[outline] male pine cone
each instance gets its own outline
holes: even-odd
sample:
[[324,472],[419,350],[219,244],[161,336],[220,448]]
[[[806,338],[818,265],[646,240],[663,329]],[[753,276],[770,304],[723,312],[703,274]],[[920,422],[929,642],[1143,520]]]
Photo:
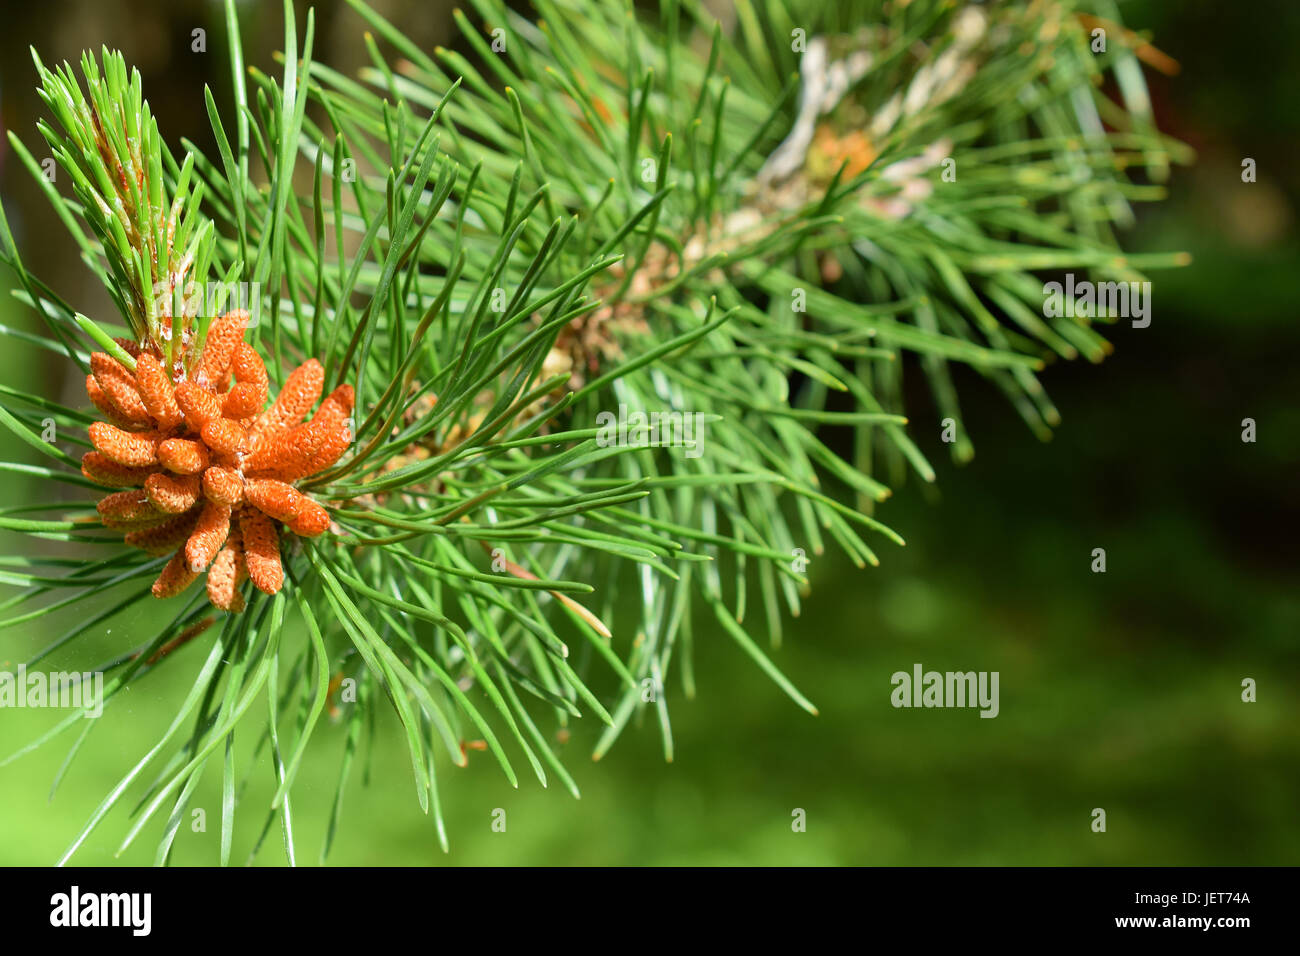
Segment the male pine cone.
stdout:
[[351,443],[352,386],[341,385],[325,398],[310,421],[302,422],[321,396],[325,371],[313,358],[291,373],[275,401],[267,408],[268,377],[262,360],[243,337],[249,313],[236,309],[213,321],[192,377],[186,378],[179,363],[169,372],[156,349],[120,342],[136,361],[134,374],[107,353],[94,353],[86,386],[90,400],[109,420],[92,424],[88,432],[95,449],[83,457],[82,473],[97,484],[125,489],[101,499],[97,509],[104,526],[126,532],[125,542],[155,555],[174,554],[151,588],[155,598],[167,598],[182,592],[206,570],[209,600],[219,608],[237,612],[245,606],[239,588],[246,578],[266,594],[276,594],[284,583],[279,540],[282,525],[300,536],[315,537],[327,530],[331,521],[324,508],[293,485],[335,464]]

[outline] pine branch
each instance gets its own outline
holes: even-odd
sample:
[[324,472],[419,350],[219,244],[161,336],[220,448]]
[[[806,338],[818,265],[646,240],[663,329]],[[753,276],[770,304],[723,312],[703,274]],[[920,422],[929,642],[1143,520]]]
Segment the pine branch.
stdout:
[[[278,821],[293,863],[292,786],[322,714],[345,720],[348,733],[323,858],[340,823],[353,760],[378,707],[393,707],[406,738],[418,800],[447,848],[436,767],[484,749],[516,787],[524,763],[543,786],[555,778],[578,794],[547,729],[592,714],[606,726],[593,751],[599,759],[634,719],[654,719],[672,759],[668,680],[692,696],[694,639],[722,634],[807,712],[817,708],[752,636],[757,621],[775,652],[811,583],[806,564],[832,541],[861,566],[878,563],[874,541],[903,542],[874,512],[908,471],[935,480],[902,401],[905,377],[925,375],[940,416],[956,424],[955,458],[973,454],[949,366],[963,363],[1000,388],[1031,429],[1045,437],[1060,418],[1036,377],[1055,358],[1100,360],[1111,347],[1090,320],[1043,314],[1041,275],[1061,268],[1124,281],[1185,260],[1178,254],[1124,255],[1115,234],[1160,188],[1131,181],[1133,167],[1158,182],[1188,151],[1157,133],[1141,91],[1137,35],[1114,30],[1110,55],[1088,49],[1089,16],[1116,19],[1108,4],[990,5],[776,2],[745,4],[726,25],[693,2],[665,2],[656,22],[615,3],[538,2],[536,22],[492,0],[456,16],[463,44],[426,53],[359,0],[348,0],[364,24],[370,64],[355,81],[312,59],[313,18],[299,35],[289,2],[280,78],[243,67],[235,4],[226,2],[236,103],[204,97],[218,156],[187,142],[177,165],[119,53],[81,61],[88,97],[69,67],[37,71],[54,120],[40,129],[73,183],[73,198],[41,186],[120,308],[131,338],[119,343],[27,271],[0,212],[5,259],[54,339],[16,333],[23,344],[60,349],[90,372],[91,413],[7,389],[0,393],[0,424],[52,463],[0,462],[3,469],[89,488],[105,475],[38,437],[47,417],[80,448],[104,448],[100,417],[126,414],[130,390],[112,392],[113,366],[77,347],[86,338],[144,390],[144,354],[157,354],[171,377],[231,403],[218,355],[230,318],[207,308],[209,276],[253,289],[247,343],[265,364],[272,393],[298,394],[296,367],[321,371],[298,416],[341,387],[355,390],[339,455],[258,504],[271,524],[284,582],[213,590],[169,599],[182,611],[105,664],[107,704],[192,644],[210,644],[198,679],[158,742],[106,797],[69,848],[67,859],[131,789],[137,811],[123,850],[149,826],[162,829],[156,860],[166,863],[191,794],[217,761],[224,781],[220,862],[231,860],[240,762],[268,753],[277,787],[255,847]],[[0,529],[107,549],[103,559],[16,557],[0,566],[0,582],[19,590],[0,606],[0,629],[80,615],[33,663],[142,602],[165,557],[121,547],[122,525],[157,517],[132,497],[4,511]],[[236,753],[234,732],[261,699],[270,715],[252,754]],[[230,465],[249,496],[260,451],[234,443]],[[676,415],[667,443],[637,432],[635,414]],[[216,418],[255,434],[282,403]],[[248,543],[208,528],[212,549],[252,564]],[[635,581],[636,628],[616,628],[619,591]],[[328,527],[303,527],[300,500],[322,509]],[[1123,106],[1097,88],[1106,70],[1117,75]],[[73,728],[78,712],[9,760]],[[160,420],[122,423],[128,445]],[[87,614],[86,600],[107,590],[109,606]],[[182,438],[221,446],[205,426]]]

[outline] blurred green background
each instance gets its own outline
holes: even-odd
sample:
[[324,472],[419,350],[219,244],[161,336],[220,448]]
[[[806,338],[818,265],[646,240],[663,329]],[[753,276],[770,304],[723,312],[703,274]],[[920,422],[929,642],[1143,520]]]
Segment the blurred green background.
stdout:
[[[882,568],[860,572],[831,555],[812,562],[813,593],[774,659],[822,711],[816,719],[798,710],[706,619],[697,624],[699,698],[689,702],[668,682],[677,760],[664,764],[654,721],[630,731],[600,764],[588,758],[598,727],[577,725],[565,751],[583,799],[523,778],[515,792],[486,754],[472,753],[468,769],[440,773],[452,853],[440,853],[430,819],[420,814],[398,725],[385,715],[375,736],[368,787],[355,772],[331,864],[1294,864],[1300,861],[1300,634],[1297,356],[1297,212],[1296,5],[1278,1],[1248,17],[1225,18],[1215,2],[1123,4],[1128,25],[1154,29],[1156,44],[1183,64],[1178,77],[1149,76],[1162,125],[1199,150],[1197,166],[1176,171],[1168,203],[1144,210],[1131,249],[1188,249],[1195,265],[1154,276],[1153,323],[1147,330],[1114,329],[1115,354],[1101,366],[1058,365],[1043,377],[1065,420],[1052,443],[1039,444],[977,375],[961,374],[966,425],[978,448],[975,462],[958,470],[946,464],[924,388],[910,414],[940,476],[938,490],[905,486],[881,513],[910,543],[881,552]],[[47,63],[107,43],[138,64],[165,135],[206,141],[202,83],[224,96],[228,74],[216,4],[106,1],[51,3],[7,12],[0,80],[4,124],[35,147],[38,109],[27,46],[35,43]],[[112,707],[83,747],[52,803],[48,794],[73,735],[0,769],[0,864],[47,864],[57,859],[107,791],[158,737],[202,662],[193,646]],[[0,189],[29,265],[87,313],[110,307],[5,146]],[[936,670],[1000,671],[1001,716],[982,721],[973,710],[894,710],[888,676],[917,662]],[[331,724],[317,733],[292,804],[300,863],[316,863],[334,790],[343,730]],[[19,346],[0,349],[2,381],[75,398],[79,387],[56,356]],[[180,828],[174,861],[210,865],[219,851],[220,778],[215,761],[194,803],[208,811],[207,833]],[[363,53],[360,22],[341,4],[320,3],[320,57],[349,72]],[[54,659],[54,666],[85,667],[133,645],[156,609]],[[260,831],[272,776],[263,760],[244,791],[233,859],[242,862]],[[259,4],[244,12],[250,62],[265,66],[279,41],[278,4]],[[423,3],[376,3],[422,44],[447,39],[447,20]],[[0,631],[0,668],[12,668],[59,632],[45,625]],[[0,756],[8,755],[52,723],[51,712],[0,713]],[[74,862],[108,864],[129,822],[120,806],[85,845]],[[6,501],[45,493],[31,483],[0,474]],[[0,322],[35,330],[36,320],[5,296]],[[149,864],[159,825],[119,860]],[[254,713],[236,751],[246,766],[261,717]],[[256,862],[284,863],[276,826]],[[210,53],[190,53],[190,30],[207,27]],[[1259,182],[1240,183],[1242,158],[1257,159]],[[1107,549],[1108,572],[1090,573],[1094,547]],[[1107,809],[1107,833],[1091,832],[1092,808]],[[1258,702],[1240,701],[1242,678],[1258,682]],[[1258,422],[1258,442],[1241,442],[1241,419]],[[4,437],[4,458],[25,461],[26,450]],[[793,809],[807,811],[807,832],[791,832]],[[492,832],[493,809],[507,811],[506,833]],[[31,544],[5,533],[0,554]]]

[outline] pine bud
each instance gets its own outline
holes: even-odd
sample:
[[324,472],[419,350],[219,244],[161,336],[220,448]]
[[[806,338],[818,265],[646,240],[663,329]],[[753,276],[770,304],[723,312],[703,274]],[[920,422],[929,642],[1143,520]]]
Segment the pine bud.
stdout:
[[238,585],[244,566],[242,546],[237,534],[232,534],[208,570],[207,579],[207,590],[210,602],[216,607],[236,613],[243,610],[245,605],[244,599],[238,590]]
[[246,310],[231,310],[212,322],[208,330],[196,376],[197,383],[212,388],[218,387],[228,372],[237,346],[241,341],[249,315]]
[[290,485],[277,480],[249,478],[245,482],[245,497],[248,503],[261,510],[273,519],[287,523],[293,520],[300,510],[305,499],[303,495]]
[[155,432],[139,433],[131,433],[104,422],[95,422],[89,428],[89,436],[94,447],[106,457],[119,464],[134,468],[149,466],[158,462],[158,436]]
[[154,555],[161,555],[169,553],[180,547],[187,539],[195,526],[199,513],[198,509],[192,509],[156,527],[130,532],[125,537],[125,543]]
[[138,426],[121,414],[108,398],[98,384],[93,375],[87,375],[85,380],[87,393],[92,403],[111,423],[126,430],[135,430]]
[[244,482],[236,470],[223,466],[215,465],[208,468],[203,472],[202,483],[203,494],[209,501],[232,508],[241,504],[244,494]]
[[216,418],[205,424],[202,430],[203,441],[211,451],[222,457],[234,457],[245,447],[247,436],[245,429],[236,422],[223,418]]
[[164,599],[177,595],[189,586],[197,578],[197,574],[191,570],[186,565],[183,552],[177,551],[168,563],[152,586],[152,593],[155,598]]
[[153,424],[136,386],[134,376],[115,359],[103,352],[96,352],[91,355],[91,370],[96,381],[103,393],[124,419],[139,427],[148,427]]
[[303,537],[317,537],[329,529],[330,519],[327,510],[310,498],[304,496],[301,507],[297,514],[288,524],[291,530],[296,534]]
[[195,383],[186,381],[177,385],[174,392],[176,401],[184,415],[186,422],[193,431],[199,433],[208,422],[221,418],[222,402],[213,392]]
[[128,490],[106,496],[97,505],[97,510],[105,527],[119,529],[135,529],[140,527],[158,524],[168,519],[168,515],[161,512],[153,506],[144,492],[137,490]]
[[259,410],[264,406],[268,395],[268,376],[263,362],[251,345],[241,341],[236,345],[231,367],[237,383],[252,385],[256,390],[258,397],[257,406]]
[[258,414],[265,402],[265,389],[259,390],[256,384],[247,382],[237,382],[224,397],[221,411],[222,417],[237,421],[250,418]]
[[277,531],[270,518],[254,508],[246,507],[240,511],[239,521],[249,576],[257,588],[268,595],[276,594],[283,585],[283,569],[281,563]]
[[82,460],[82,474],[90,480],[108,487],[138,487],[144,484],[148,476],[158,471],[157,467],[131,467],[122,465],[97,452],[92,451],[85,454]]
[[169,470],[178,474],[200,474],[211,462],[206,446],[200,442],[188,439],[172,438],[159,443],[157,451],[157,459]]
[[171,514],[179,514],[189,510],[197,502],[200,491],[200,482],[197,475],[187,475],[177,476],[159,472],[151,475],[144,481],[144,488],[149,500],[157,510]]
[[226,540],[230,530],[231,508],[210,501],[204,504],[194,529],[187,541],[184,549],[186,562],[189,568],[196,573],[203,571],[212,561]]
[[314,359],[310,359],[292,372],[271,407],[266,410],[254,425],[254,448],[258,447],[258,440],[271,437],[299,423],[315,404],[320,397],[324,379],[324,368]]
[[185,418],[175,398],[175,387],[157,358],[147,352],[138,357],[135,377],[139,393],[149,414],[161,429],[168,430],[178,427]]

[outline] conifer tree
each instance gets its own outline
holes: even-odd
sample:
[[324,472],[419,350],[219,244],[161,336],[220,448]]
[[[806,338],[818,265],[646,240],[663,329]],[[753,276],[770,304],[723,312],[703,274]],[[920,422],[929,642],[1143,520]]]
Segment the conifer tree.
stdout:
[[[350,77],[313,58],[314,22],[285,5],[284,54],[277,70],[244,63],[235,3],[226,2],[233,103],[203,94],[217,149],[167,141],[148,107],[139,74],[112,50],[51,68],[33,57],[46,115],[37,141],[9,140],[120,313],[89,317],[27,269],[4,216],[2,254],[34,325],[4,331],[17,347],[58,351],[86,384],[80,404],[0,386],[8,472],[30,479],[31,501],[0,510],[0,529],[67,544],[6,555],[0,641],[55,629],[56,639],[24,657],[29,668],[153,601],[167,608],[165,627],[124,631],[118,655],[102,663],[107,711],[176,653],[202,657],[198,678],[157,738],[74,837],[67,860],[120,800],[139,802],[122,848],[152,825],[164,863],[201,775],[223,777],[221,863],[229,862],[240,768],[251,754],[270,754],[277,793],[254,823],[281,826],[294,860],[290,802],[307,743],[328,714],[347,724],[332,835],[366,721],[391,707],[405,735],[418,800],[447,847],[438,791],[472,746],[487,750],[513,786],[528,777],[578,793],[555,745],[555,731],[579,719],[604,723],[596,758],[636,719],[656,723],[671,760],[670,700],[695,693],[691,649],[701,641],[728,641],[802,708],[815,714],[817,674],[785,674],[777,664],[784,629],[817,579],[809,561],[836,547],[864,568],[902,540],[879,507],[902,481],[936,479],[916,435],[941,435],[958,462],[974,454],[951,369],[966,365],[999,391],[1032,432],[1045,438],[1060,419],[1039,378],[1056,359],[1102,361],[1113,317],[1046,309],[1044,283],[1061,272],[1122,284],[1184,261],[1180,254],[1125,254],[1116,237],[1188,152],[1155,129],[1141,62],[1163,63],[1143,37],[1123,27],[1111,0],[975,4],[920,0],[743,0],[719,16],[697,1],[536,0],[529,15],[495,0],[473,0],[452,47],[422,50],[360,0],[349,0],[371,64]],[[10,756],[70,737],[74,754],[93,726],[77,710]],[[922,378],[938,412],[909,420],[904,385]],[[66,174],[62,191],[40,174],[45,151]]]

